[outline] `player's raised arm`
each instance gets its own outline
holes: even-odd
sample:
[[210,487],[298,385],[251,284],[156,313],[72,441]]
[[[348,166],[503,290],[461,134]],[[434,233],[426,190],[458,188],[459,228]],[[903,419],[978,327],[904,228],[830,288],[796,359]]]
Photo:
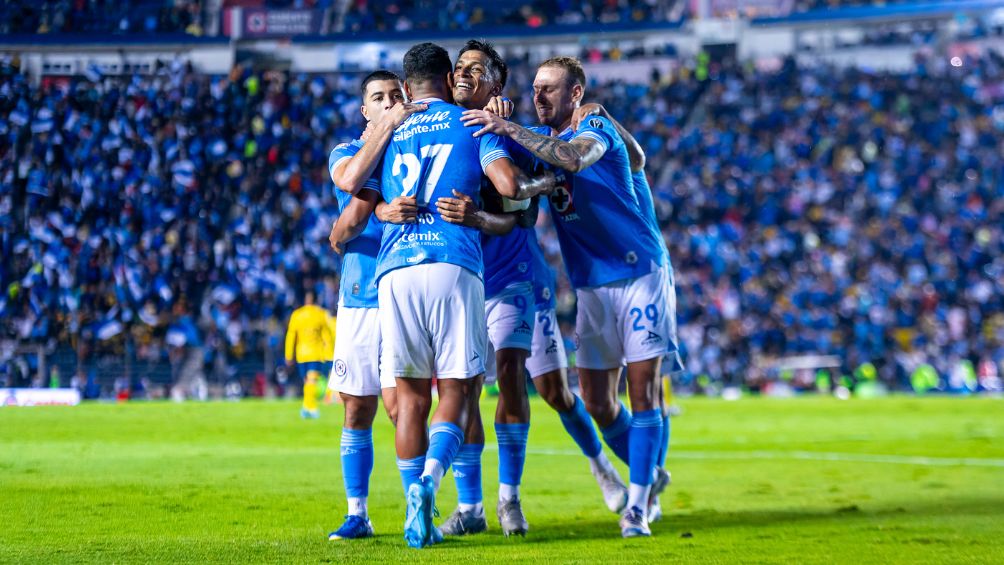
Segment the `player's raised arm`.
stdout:
[[624,141],[628,154],[632,173],[636,173],[644,169],[646,162],[646,155],[639,142],[600,104],[594,103],[587,103],[577,108],[573,114],[572,125],[573,130],[577,131],[581,122],[589,116],[600,116],[611,122],[618,134]]
[[535,133],[523,127],[484,110],[466,110],[462,116],[465,126],[478,125],[483,127],[473,134],[478,136],[490,133],[509,137],[528,150],[539,159],[572,173],[578,173],[592,165],[602,157],[609,147],[602,141],[588,137],[575,138],[569,142],[545,135]]
[[401,125],[412,114],[423,111],[427,108],[427,104],[414,104],[402,102],[396,104],[380,119],[375,122],[371,122],[367,129],[366,140],[363,146],[355,156],[343,160],[334,166],[330,171],[331,179],[339,189],[351,194],[357,193],[372,175],[383,155],[395,129]]

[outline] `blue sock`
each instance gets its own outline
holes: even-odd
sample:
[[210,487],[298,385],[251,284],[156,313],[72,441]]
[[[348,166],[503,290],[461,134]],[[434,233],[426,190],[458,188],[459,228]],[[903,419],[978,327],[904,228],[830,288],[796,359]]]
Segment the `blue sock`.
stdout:
[[525,461],[529,424],[508,424],[494,423],[499,450],[499,483],[507,485],[516,486],[520,485]]
[[344,483],[348,498],[368,497],[369,480],[374,464],[374,453],[372,435],[372,429],[358,430],[342,428],[340,451]]
[[586,456],[592,458],[598,456],[602,449],[599,438],[582,400],[577,396],[573,395],[575,402],[573,408],[566,412],[559,412],[560,419],[565,429]]
[[637,485],[648,485],[652,483],[654,470],[662,436],[662,415],[660,410],[656,409],[634,414],[630,430],[630,483]]
[[614,422],[610,426],[600,429],[604,440],[614,453],[620,459],[626,464],[630,465],[630,444],[629,440],[632,423],[632,416],[622,401],[620,404],[620,411]]
[[411,484],[420,482],[420,479],[423,472],[426,457],[424,455],[410,459],[397,459],[397,463],[400,473],[404,490],[407,494],[408,489]]
[[481,460],[484,444],[463,444],[453,462],[453,472],[458,493],[458,502],[462,504],[477,504],[482,502],[483,498],[481,474]]
[[[441,422],[430,426],[429,445],[426,455],[427,460],[432,459],[441,463],[443,472],[449,468],[460,449],[464,436],[463,430],[455,424],[448,422]],[[437,485],[440,477],[436,477]]]
[[663,427],[662,428],[662,437],[657,458],[657,465],[660,467],[665,468],[665,463],[668,451],[670,436],[670,419],[668,415],[664,415],[662,418]]

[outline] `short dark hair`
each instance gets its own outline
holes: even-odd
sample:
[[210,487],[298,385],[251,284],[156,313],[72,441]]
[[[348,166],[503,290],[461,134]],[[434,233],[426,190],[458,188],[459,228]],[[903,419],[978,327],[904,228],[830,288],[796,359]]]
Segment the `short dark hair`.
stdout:
[[465,53],[469,51],[479,51],[485,54],[488,60],[488,71],[494,76],[501,87],[505,86],[507,81],[508,71],[507,65],[504,60],[496,50],[493,44],[484,40],[470,39],[461,49],[458,54],[458,60]]
[[546,60],[539,65],[538,68],[549,67],[555,67],[565,69],[568,75],[570,84],[574,85],[577,81],[584,89],[586,85],[586,77],[581,63],[577,58],[564,56],[558,56]]
[[374,81],[379,81],[392,80],[401,82],[401,78],[396,74],[388,70],[380,69],[382,70],[377,70],[367,75],[361,82],[361,93],[365,97],[368,84]]
[[437,79],[443,79],[452,72],[453,66],[447,51],[438,45],[427,42],[412,46],[404,56],[403,65],[406,80],[410,82],[424,82]]

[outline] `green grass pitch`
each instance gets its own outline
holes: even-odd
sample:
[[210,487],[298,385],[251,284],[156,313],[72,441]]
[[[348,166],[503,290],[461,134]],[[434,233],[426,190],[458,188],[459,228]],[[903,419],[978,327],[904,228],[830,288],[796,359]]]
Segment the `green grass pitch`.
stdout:
[[[652,539],[621,540],[616,516],[606,510],[587,466],[553,412],[536,399],[522,494],[531,529],[527,539],[503,539],[489,502],[490,532],[421,550],[407,549],[402,538],[403,496],[394,458],[391,427],[382,413],[375,432],[376,460],[369,504],[377,536],[371,540],[328,542],[325,535],[339,525],[345,509],[337,451],[342,407],[323,407],[320,421],[302,421],[293,402],[91,404],[73,408],[0,408],[0,562],[195,563],[218,562],[327,563],[413,560],[417,562],[654,563],[1004,563],[1004,403],[1001,399],[895,398],[843,402],[827,398],[718,400],[682,399],[683,415],[674,419],[669,465],[675,482],[663,497],[666,519],[654,525]],[[496,499],[496,454],[490,429],[483,482],[488,501]],[[445,517],[455,505],[455,487],[447,476],[437,504]],[[486,416],[494,412],[490,399],[482,404]]]

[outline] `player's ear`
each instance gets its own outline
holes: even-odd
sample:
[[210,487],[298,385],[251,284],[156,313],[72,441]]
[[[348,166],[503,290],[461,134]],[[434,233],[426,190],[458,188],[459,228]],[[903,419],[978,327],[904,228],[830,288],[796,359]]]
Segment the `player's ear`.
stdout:
[[584,94],[584,89],[581,84],[575,83],[572,88],[572,98],[577,108],[580,104]]
[[404,90],[406,97],[408,100],[412,100],[414,98],[412,92],[412,90],[408,81],[404,81]]
[[453,88],[455,86],[453,73],[452,72],[447,74],[447,85],[452,93]]
[[366,108],[365,104],[360,105],[360,110],[362,114],[367,121],[369,120],[367,108]]

